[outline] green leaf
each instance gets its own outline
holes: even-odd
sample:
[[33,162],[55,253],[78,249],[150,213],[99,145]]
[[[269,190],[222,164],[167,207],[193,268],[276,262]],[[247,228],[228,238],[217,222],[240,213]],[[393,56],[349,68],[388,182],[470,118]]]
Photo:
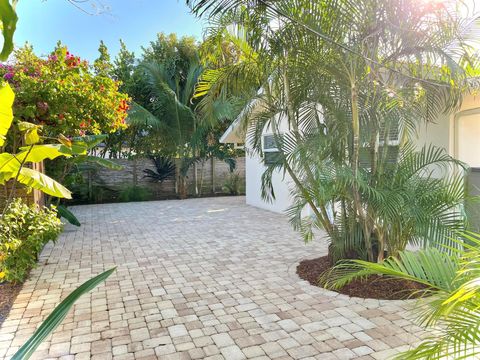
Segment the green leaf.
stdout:
[[15,354],[12,358],[12,360],[25,360],[30,358],[30,357],[38,347],[45,339],[49,335],[58,327],[66,316],[73,305],[80,297],[93,289],[102,282],[106,280],[117,268],[113,268],[85,282],[60,303],[35,332],[32,336]]
[[[23,167],[20,171],[20,173],[17,180],[28,187],[39,190],[49,195],[60,198],[64,198],[71,199],[71,192],[61,184],[44,174],[38,171],[31,169]],[[11,174],[11,179],[16,177],[17,172]]]
[[0,153],[0,184],[12,178],[15,178],[16,174],[20,168],[22,162],[27,163],[37,163],[47,159],[54,159],[60,156],[71,156],[64,151],[70,151],[62,145],[46,144],[48,145],[35,145],[27,147],[23,147],[19,153],[14,155],[9,153]]
[[25,141],[27,145],[32,145],[38,143],[40,140],[39,131],[41,128],[41,126],[27,122],[19,122],[18,125],[19,130],[24,133]]
[[68,138],[62,134],[61,133],[57,139],[60,143],[67,147],[72,147],[72,141]]
[[[0,18],[2,30],[4,41],[2,50],[0,54],[0,61],[6,61],[13,49],[13,36],[16,29],[16,25],[18,18],[13,7],[8,0],[0,0]],[[16,1],[13,2],[16,3]]]
[[106,139],[108,135],[104,134],[100,134],[96,135],[90,135],[79,137],[74,137],[72,140],[74,145],[84,146],[88,149],[92,149],[93,148],[102,142]]
[[3,146],[5,142],[5,138],[8,131],[11,125],[13,118],[13,112],[12,108],[15,96],[14,93],[9,84],[5,84],[4,86],[0,88],[0,146]]
[[62,205],[58,205],[57,208],[57,212],[59,216],[64,218],[71,224],[79,227],[82,225],[81,224],[74,214],[64,206]]
[[15,158],[15,156],[9,153],[0,153],[0,181],[4,173],[8,173],[16,171],[18,171],[20,164]]
[[47,159],[51,160],[61,156],[69,157],[71,153],[70,149],[62,145],[58,144],[45,144],[43,145],[36,145],[21,148],[22,151],[15,155],[19,162],[25,161],[27,163],[31,162],[35,163],[40,162]]
[[76,162],[89,162],[94,163],[102,167],[112,170],[122,170],[123,166],[116,163],[110,160],[98,157],[92,156],[83,155],[78,157],[77,156]]

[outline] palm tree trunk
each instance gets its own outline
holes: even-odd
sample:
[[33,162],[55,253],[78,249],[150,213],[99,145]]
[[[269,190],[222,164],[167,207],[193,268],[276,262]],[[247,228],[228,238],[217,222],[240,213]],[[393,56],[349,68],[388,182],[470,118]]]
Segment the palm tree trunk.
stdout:
[[215,169],[215,159],[212,155],[211,160],[211,178],[212,194],[215,194],[216,190],[216,185],[215,178],[216,174]]
[[203,193],[204,176],[204,173],[205,161],[203,158],[202,161],[200,173],[200,182],[199,193],[201,197]]
[[352,190],[355,207],[363,228],[365,246],[367,252],[368,260],[373,262],[374,260],[373,250],[371,242],[371,233],[361,199],[360,193],[358,187],[357,180],[359,169],[360,136],[360,118],[358,104],[358,91],[354,80],[352,80],[351,85],[352,129],[353,141],[352,158],[351,163],[354,181],[354,184]]
[[[329,236],[333,236],[333,228],[324,204],[316,204],[314,200],[310,197],[309,193],[298,178],[294,176],[296,180],[294,181],[301,190],[305,197],[307,193],[309,205],[314,213],[322,224],[329,235]],[[301,143],[302,140],[300,134],[297,121],[290,94],[290,82],[286,70],[284,70],[284,89],[287,106],[287,114],[289,122],[292,126],[292,131],[295,137],[297,143]],[[307,176],[308,181],[312,184],[315,184],[314,177],[309,166],[309,160],[300,154],[302,158],[300,162]],[[289,173],[292,178],[293,170],[288,166],[290,168]],[[280,149],[279,144],[276,147]],[[287,161],[284,156],[285,162],[286,163]]]

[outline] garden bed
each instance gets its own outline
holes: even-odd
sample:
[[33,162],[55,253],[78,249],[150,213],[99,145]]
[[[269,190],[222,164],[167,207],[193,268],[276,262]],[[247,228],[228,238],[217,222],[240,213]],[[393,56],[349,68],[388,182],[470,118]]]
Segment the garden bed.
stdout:
[[[353,281],[336,291],[342,294],[354,297],[390,300],[396,300],[412,298],[418,298],[420,294],[417,292],[424,287],[417,283],[410,281],[394,279],[388,277],[384,277],[376,275],[372,275],[365,279]],[[307,281],[312,285],[322,287],[318,282],[319,277],[326,271],[331,270],[331,264],[328,256],[324,256],[319,258],[301,261],[297,268],[297,273],[299,277]]]
[[5,282],[7,283],[0,283],[0,327],[7,317],[16,298],[22,287],[22,283],[11,283]]

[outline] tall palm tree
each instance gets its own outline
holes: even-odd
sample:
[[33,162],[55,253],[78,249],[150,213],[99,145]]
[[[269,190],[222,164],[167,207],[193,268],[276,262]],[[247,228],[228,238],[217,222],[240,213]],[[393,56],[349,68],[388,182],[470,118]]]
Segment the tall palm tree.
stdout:
[[[471,37],[474,20],[465,16],[468,11],[467,3],[450,0],[439,3],[411,0],[319,0],[315,1],[301,0],[254,1],[238,0],[186,0],[198,14],[215,20],[218,32],[212,32],[213,39],[228,39],[227,33],[233,29],[248,29],[239,32],[242,41],[231,42],[235,50],[240,53],[238,62],[207,74],[200,89],[209,93],[203,100],[211,102],[227,93],[257,94],[248,111],[243,112],[245,127],[250,129],[248,137],[255,152],[262,154],[262,132],[267,127],[273,131],[280,157],[278,162],[268,167],[263,177],[263,194],[266,199],[275,198],[271,182],[273,172],[279,169],[289,174],[294,182],[293,194],[297,202],[289,211],[294,226],[303,232],[307,240],[312,237],[312,227],[320,227],[329,234],[333,258],[353,256],[382,261],[385,250],[394,253],[403,248],[405,241],[417,241],[426,244],[432,239],[442,241],[445,229],[455,230],[462,227],[464,222],[458,207],[465,195],[462,190],[460,170],[447,180],[437,181],[428,171],[433,165],[461,169],[461,164],[439,150],[428,147],[419,152],[413,150],[412,140],[420,124],[436,120],[440,114],[459,108],[463,93],[469,89],[468,78],[477,66],[472,45],[475,39]],[[416,195],[430,186],[432,199],[418,203]],[[301,210],[307,206],[313,210],[314,218],[301,218]],[[407,230],[400,226],[409,215],[416,216]],[[289,133],[281,133],[279,124],[287,120],[290,129]],[[399,133],[395,148],[389,142],[391,132]],[[429,219],[433,215],[443,226],[437,226]]]
[[131,126],[138,127],[155,134],[160,141],[164,150],[171,155],[179,158],[180,164],[178,178],[178,191],[181,198],[185,198],[187,194],[186,181],[186,174],[192,162],[194,151],[189,145],[192,137],[197,127],[197,119],[191,101],[199,75],[201,74],[202,68],[197,62],[192,62],[186,74],[171,73],[164,63],[150,63],[142,65],[149,86],[151,109],[147,109],[135,102],[129,114],[128,120]]

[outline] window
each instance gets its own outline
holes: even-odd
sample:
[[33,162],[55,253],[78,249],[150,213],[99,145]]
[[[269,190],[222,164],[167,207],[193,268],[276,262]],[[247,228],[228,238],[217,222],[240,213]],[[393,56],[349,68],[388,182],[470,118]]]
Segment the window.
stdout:
[[[398,144],[399,140],[399,131],[400,131],[398,122],[397,122],[390,124],[390,125],[388,133],[388,140],[389,144]],[[385,128],[385,124],[382,124],[380,128],[379,138],[380,144],[384,143]]]
[[265,135],[263,138],[263,142],[264,164],[268,166],[268,165],[272,165],[276,164],[281,161],[280,153],[276,146],[276,140],[274,135]]
[[272,152],[264,152],[264,164],[268,166],[269,165],[273,165],[279,163],[281,160],[280,153],[279,151],[276,151]]
[[263,147],[264,151],[270,151],[270,150],[274,151],[278,151],[275,144],[275,139],[274,135],[265,135],[263,138]]
[[[398,122],[392,122],[389,126],[389,130],[387,134],[385,134],[385,123],[380,126],[378,137],[378,154],[384,156],[385,146],[387,146],[386,156],[385,161],[390,164],[395,164],[397,161],[399,152],[400,134],[400,128]],[[365,143],[361,149],[359,155],[360,159],[360,166],[366,169],[370,169],[371,163],[371,153],[372,149],[370,148],[368,143]],[[388,135],[387,136],[388,141],[386,143],[384,135]]]

